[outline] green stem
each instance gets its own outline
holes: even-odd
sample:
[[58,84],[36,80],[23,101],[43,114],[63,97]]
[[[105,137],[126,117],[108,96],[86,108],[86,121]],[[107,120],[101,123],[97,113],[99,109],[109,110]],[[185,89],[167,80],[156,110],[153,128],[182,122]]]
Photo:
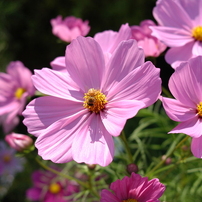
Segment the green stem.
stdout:
[[181,140],[177,145],[170,153],[166,155],[164,159],[159,162],[152,170],[147,173],[147,176],[151,175],[153,173],[160,167],[162,166],[160,165],[163,165],[166,160],[170,155],[171,157],[171,154],[185,142],[189,137],[190,136],[187,136]]
[[125,148],[126,152],[128,156],[128,163],[133,163],[134,161],[133,162],[133,157],[130,149],[128,145],[128,142],[125,135],[124,131],[122,131],[120,136],[119,136],[122,141]]
[[88,189],[89,189],[89,186],[85,183],[71,176],[64,174],[63,173],[56,170],[47,166],[44,164],[36,157],[37,158],[35,158],[38,164],[45,169],[57,175],[67,179],[70,180],[77,182],[78,184]]
[[169,91],[164,87],[162,85],[162,90],[163,94],[167,96],[169,98],[173,98],[173,97]]

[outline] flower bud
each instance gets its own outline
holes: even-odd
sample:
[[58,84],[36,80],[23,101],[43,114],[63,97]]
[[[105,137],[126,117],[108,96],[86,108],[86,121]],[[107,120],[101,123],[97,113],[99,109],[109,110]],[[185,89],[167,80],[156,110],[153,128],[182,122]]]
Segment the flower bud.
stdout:
[[11,147],[18,151],[22,151],[27,148],[33,144],[33,142],[32,138],[29,137],[29,136],[21,134],[14,133],[10,133],[12,134],[6,135],[5,140],[10,146]]
[[137,165],[132,163],[128,165],[127,166],[127,171],[130,175],[132,172],[137,173],[138,171],[139,170]]
[[163,155],[161,158],[164,162],[165,165],[168,165],[172,163],[172,159],[170,157],[166,157],[166,155]]

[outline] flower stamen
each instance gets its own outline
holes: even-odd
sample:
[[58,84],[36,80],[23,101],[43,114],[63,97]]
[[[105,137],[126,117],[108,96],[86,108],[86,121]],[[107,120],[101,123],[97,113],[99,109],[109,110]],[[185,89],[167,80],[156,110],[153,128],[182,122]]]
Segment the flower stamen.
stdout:
[[24,92],[25,92],[27,91],[23,88],[17,88],[17,90],[15,92],[15,97],[18,99],[20,99],[22,96]]
[[59,184],[57,183],[52,183],[51,185],[50,183],[49,190],[52,194],[56,194],[60,192],[61,190],[61,188]]
[[91,90],[90,88],[86,94],[85,92],[84,100],[85,98],[83,106],[88,109],[89,109],[89,111],[93,112],[98,113],[104,108],[106,103],[107,103],[106,97],[102,92],[101,94],[100,90],[97,90],[93,88],[91,88]]
[[198,105],[197,103],[197,112],[198,116],[202,118],[202,103],[201,101]]
[[202,41],[202,26],[199,26],[195,27],[192,31],[192,35],[196,40],[201,41]]
[[121,202],[139,202],[135,199],[126,199],[128,200],[124,200]]

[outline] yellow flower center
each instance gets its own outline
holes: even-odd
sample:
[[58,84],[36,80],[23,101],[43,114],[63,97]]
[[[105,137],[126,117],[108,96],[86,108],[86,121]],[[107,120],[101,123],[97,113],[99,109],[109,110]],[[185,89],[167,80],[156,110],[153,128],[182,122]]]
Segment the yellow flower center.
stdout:
[[201,41],[202,41],[202,26],[199,26],[195,27],[192,31],[192,35],[196,40]]
[[3,162],[8,163],[11,161],[11,156],[7,154],[3,156]]
[[128,200],[124,200],[121,202],[139,202],[135,199],[126,199]]
[[201,101],[198,105],[197,103],[197,114],[200,116],[198,117],[202,117],[202,103]]
[[17,90],[15,92],[15,97],[18,99],[20,99],[22,96],[25,91],[26,93],[26,90],[22,88],[17,88]]
[[49,187],[49,191],[54,194],[56,194],[60,192],[61,190],[61,189],[60,185],[56,183],[52,183]]
[[106,97],[102,92],[101,94],[100,90],[97,90],[93,88],[92,88],[90,89],[89,89],[87,93],[86,92],[84,98],[84,102],[83,106],[88,109],[89,109],[89,111],[93,112],[98,113],[104,108],[106,103],[107,103]]

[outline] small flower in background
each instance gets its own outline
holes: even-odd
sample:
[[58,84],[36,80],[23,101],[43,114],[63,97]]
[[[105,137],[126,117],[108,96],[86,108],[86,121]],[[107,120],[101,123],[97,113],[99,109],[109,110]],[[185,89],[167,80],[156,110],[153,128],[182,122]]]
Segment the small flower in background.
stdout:
[[176,69],[172,76],[170,77],[169,84],[169,88],[175,99],[168,98],[162,97],[163,106],[169,118],[177,122],[181,122],[168,133],[184,133],[192,137],[192,141],[191,148],[193,155],[199,158],[202,158],[202,89],[202,76],[201,78],[202,72],[202,56],[198,56],[193,58],[186,62],[182,62]]
[[62,16],[58,16],[54,19],[51,19],[52,31],[52,33],[62,40],[66,42],[71,42],[71,41],[79,36],[85,36],[89,33],[90,29],[90,26],[87,24],[90,22],[86,21],[82,21],[82,19],[74,17],[75,16],[69,16],[63,19],[62,20]]
[[155,7],[153,11],[154,18],[156,19],[160,26],[154,26],[150,27],[153,31],[152,35],[156,37],[164,43],[169,47],[171,47],[166,54],[165,58],[168,63],[172,65],[173,69],[179,66],[180,62],[185,61],[195,56],[202,55],[202,17],[201,19],[202,11],[202,0],[189,0],[191,1],[183,0],[175,0],[177,1],[169,0],[158,0]]
[[141,109],[147,107],[155,102],[158,98],[161,91],[161,80],[159,76],[160,70],[154,66],[151,62],[144,63],[144,54],[142,49],[138,48],[137,44],[135,40],[122,41],[113,53],[108,62],[104,58],[104,54],[99,44],[91,37],[79,37],[66,47],[66,72],[52,70],[45,68],[41,70],[36,70],[33,79],[34,84],[39,91],[49,96],[40,97],[30,102],[23,113],[25,118],[24,123],[28,128],[29,133],[35,135],[37,139],[35,144],[41,157],[46,160],[51,160],[56,163],[65,163],[74,160],[79,163],[83,162],[87,164],[98,164],[102,166],[107,166],[113,160],[114,152],[114,147],[113,136],[119,136],[127,120],[135,115]]
[[0,73],[0,122],[2,123],[5,133],[7,133],[13,129],[18,123],[19,122],[18,117],[18,115],[21,115],[26,103],[28,95],[29,96],[30,96],[34,95],[35,89],[33,85],[31,80],[31,76],[32,74],[30,70],[24,66],[22,62],[18,61],[14,61],[16,62],[11,62],[7,67],[6,71],[8,72],[6,73]]
[[0,141],[0,175],[6,175],[11,174],[13,175],[23,170],[23,167],[24,159],[16,157],[15,156],[16,150],[15,150],[12,148],[8,148],[5,143],[6,142]]
[[73,198],[73,194],[79,192],[79,186],[73,182],[66,179],[61,179],[55,174],[48,171],[36,170],[38,171],[34,171],[32,175],[33,187],[28,189],[26,192],[26,195],[28,199],[33,201],[52,202],[67,202],[74,201]]
[[143,48],[145,55],[145,57],[157,57],[165,50],[167,46],[161,42],[155,37],[151,35],[152,32],[149,26],[155,26],[156,24],[151,20],[145,20],[140,23],[140,26],[135,26],[137,25],[131,26],[132,36],[133,39],[137,40],[139,46]]
[[22,151],[26,149],[33,144],[33,140],[29,136],[21,134],[14,133],[10,133],[12,134],[9,134],[5,136],[5,140],[10,146],[11,147],[16,150],[18,151]]
[[110,188],[113,192],[110,191],[105,189],[101,191],[101,197],[100,202],[152,202],[159,202],[159,198],[161,197],[165,190],[165,186],[161,183],[156,178],[149,181],[147,177],[142,177],[138,174],[132,173],[130,177],[126,176],[121,180],[116,180],[115,182],[111,183]]

